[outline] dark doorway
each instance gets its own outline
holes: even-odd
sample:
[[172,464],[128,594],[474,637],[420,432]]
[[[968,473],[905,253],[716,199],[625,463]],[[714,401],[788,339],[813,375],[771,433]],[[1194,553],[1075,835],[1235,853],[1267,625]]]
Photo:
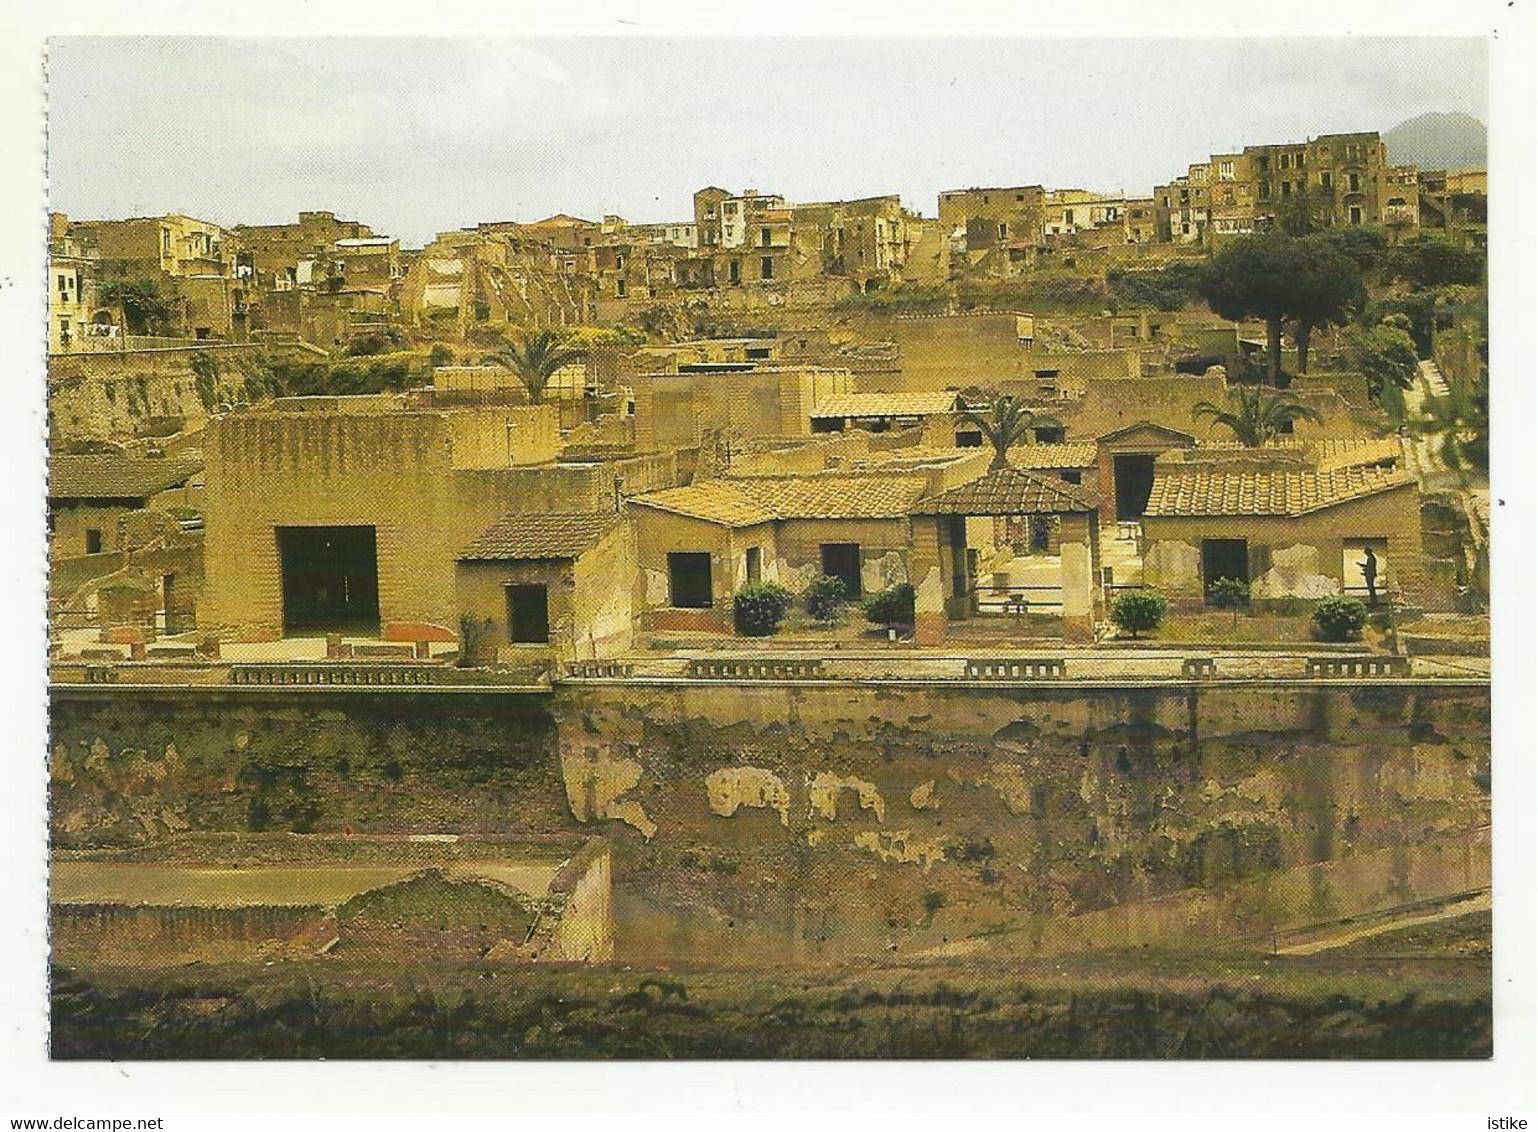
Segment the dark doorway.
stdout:
[[1113,455],[1116,507],[1116,517],[1118,521],[1139,521],[1144,514],[1152,490],[1155,456],[1151,454],[1126,453]]
[[1209,589],[1214,582],[1221,578],[1231,578],[1247,583],[1250,579],[1248,545],[1245,539],[1203,539],[1202,544],[1202,574],[1204,591]]
[[342,527],[300,527],[276,528],[282,578],[284,632],[334,630],[377,631],[380,623],[376,531],[372,526]]
[[852,597],[859,596],[862,592],[860,574],[860,549],[858,544],[844,543],[821,544],[822,573],[828,576],[840,578],[845,584],[848,595]]
[[1046,516],[1029,516],[1029,549],[1031,553],[1044,554],[1048,552],[1050,545],[1052,528],[1050,518]]
[[669,552],[668,561],[671,606],[675,608],[708,608],[712,607],[711,556],[704,552]]
[[761,547],[751,547],[746,550],[745,560],[747,579],[748,583],[757,583],[761,581],[762,564]]
[[509,639],[512,643],[549,644],[548,588],[542,584],[518,584],[506,586]]

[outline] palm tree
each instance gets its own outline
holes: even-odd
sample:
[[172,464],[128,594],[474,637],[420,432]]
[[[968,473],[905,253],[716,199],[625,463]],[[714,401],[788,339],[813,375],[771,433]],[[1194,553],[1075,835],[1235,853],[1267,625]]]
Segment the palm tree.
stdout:
[[531,404],[540,404],[549,381],[560,369],[585,357],[584,350],[563,346],[561,337],[554,330],[542,329],[523,334],[518,342],[508,341],[494,356],[496,361],[515,375],[525,386]]
[[1044,427],[1062,427],[1056,418],[1037,414],[1007,395],[995,400],[985,414],[970,410],[960,417],[963,422],[975,425],[982,431],[994,449],[994,457],[990,465],[990,471],[1008,466],[1008,449],[1023,440],[1034,429]]
[[1318,423],[1323,420],[1316,410],[1302,403],[1292,393],[1242,385],[1231,385],[1227,392],[1228,408],[1206,401],[1198,402],[1192,409],[1193,419],[1211,418],[1213,423],[1227,427],[1245,447],[1259,447],[1278,435],[1289,431],[1293,422],[1304,420]]

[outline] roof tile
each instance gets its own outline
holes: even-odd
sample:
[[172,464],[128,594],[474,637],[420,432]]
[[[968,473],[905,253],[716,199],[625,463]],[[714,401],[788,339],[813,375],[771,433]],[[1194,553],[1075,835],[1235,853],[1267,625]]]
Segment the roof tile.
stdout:
[[183,483],[203,469],[202,459],[190,456],[143,457],[106,454],[53,456],[49,461],[48,498],[53,499],[146,499],[160,492]]
[[905,518],[926,487],[925,478],[914,476],[839,474],[713,480],[636,497],[634,503],[729,526],[742,527],[779,519],[806,519]]
[[621,516],[613,512],[526,512],[509,516],[488,527],[458,556],[461,561],[483,561],[529,559],[575,558],[592,546],[621,520]]
[[1413,475],[1379,468],[1357,466],[1329,471],[1287,472],[1178,471],[1156,474],[1145,516],[1296,516],[1416,482]]
[[1013,467],[989,470],[978,479],[951,489],[923,502],[915,509],[915,513],[934,515],[996,516],[1003,515],[1079,513],[1097,510],[1098,504],[1095,495],[1087,489],[1053,477]]
[[844,417],[849,418],[865,418],[895,416],[921,416],[949,413],[957,410],[959,395],[953,391],[918,391],[912,392],[877,393],[873,392],[836,394],[817,404],[809,415],[818,418]]
[[1010,464],[1015,467],[1025,469],[1089,468],[1097,465],[1098,447],[1093,443],[1079,444],[1065,443],[1061,444],[1030,444],[1009,448],[1008,455]]

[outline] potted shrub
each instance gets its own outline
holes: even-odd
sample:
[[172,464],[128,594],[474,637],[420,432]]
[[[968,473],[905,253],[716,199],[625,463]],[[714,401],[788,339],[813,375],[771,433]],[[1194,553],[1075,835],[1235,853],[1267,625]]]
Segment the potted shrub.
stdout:
[[1163,595],[1154,590],[1144,589],[1127,592],[1118,598],[1111,609],[1110,616],[1113,623],[1130,634],[1133,639],[1138,639],[1140,632],[1152,630],[1159,626],[1167,609],[1167,601]]
[[751,582],[746,584],[734,595],[733,608],[734,625],[738,633],[745,636],[768,636],[776,631],[789,609],[793,598],[788,590],[774,582]]
[[915,619],[915,592],[913,586],[907,583],[898,583],[867,597],[862,610],[867,621],[887,627],[890,635],[894,635],[900,626],[911,626]]
[[1312,617],[1321,637],[1325,640],[1342,642],[1360,639],[1368,616],[1367,607],[1359,599],[1343,596],[1331,596],[1321,600],[1315,605]]
[[823,623],[830,623],[836,620],[848,598],[848,588],[842,579],[828,575],[821,575],[813,579],[807,591],[806,602],[808,611],[814,620]]

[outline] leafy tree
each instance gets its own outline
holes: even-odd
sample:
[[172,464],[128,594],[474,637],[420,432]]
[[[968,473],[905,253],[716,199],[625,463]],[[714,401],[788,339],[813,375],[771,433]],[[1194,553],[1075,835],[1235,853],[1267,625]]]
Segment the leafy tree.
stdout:
[[791,606],[794,597],[788,590],[774,582],[748,582],[734,595],[733,608],[734,622],[737,632],[745,636],[768,636],[776,631]]
[[1455,245],[1439,234],[1420,232],[1392,249],[1387,258],[1386,273],[1390,278],[1407,282],[1418,287],[1435,287],[1455,285],[1477,285],[1485,280],[1485,258],[1479,251]]
[[1396,323],[1387,321],[1371,328],[1353,327],[1349,336],[1349,348],[1354,367],[1365,375],[1369,398],[1380,401],[1386,387],[1393,386],[1401,390],[1410,388],[1418,372],[1419,361],[1415,344],[1407,329],[1408,321],[1402,314],[1389,317],[1403,321]]
[[1024,441],[1033,429],[1044,427],[1061,427],[1061,422],[1050,416],[1037,414],[1008,395],[995,399],[987,412],[967,411],[960,419],[979,428],[994,449],[994,456],[989,469],[1008,467],[1008,448]]
[[1333,219],[1333,195],[1328,189],[1315,185],[1300,192],[1277,198],[1274,203],[1272,213],[1276,229],[1290,237],[1299,238],[1328,229]]
[[1364,294],[1359,270],[1353,262],[1318,239],[1296,239],[1276,232],[1241,237],[1220,250],[1209,262],[1197,284],[1198,291],[1217,315],[1235,321],[1251,318],[1263,319],[1267,328],[1269,381],[1280,386],[1282,329],[1285,321],[1295,320],[1306,330],[1300,342],[1300,366],[1307,366],[1307,331],[1338,319]]
[[1354,262],[1365,275],[1378,270],[1384,265],[1388,249],[1387,236],[1379,228],[1363,225],[1348,225],[1327,229],[1319,234],[1318,238],[1339,253]]
[[1409,325],[1405,328],[1414,341],[1418,356],[1429,359],[1432,355],[1438,292],[1426,289],[1415,289],[1405,294],[1385,296],[1368,304],[1363,313],[1362,320],[1365,325],[1372,326],[1385,321],[1392,315],[1402,315]]
[[433,345],[429,352],[429,365],[435,368],[451,365],[455,359],[452,349],[446,344],[440,342]]
[[1130,633],[1133,639],[1138,639],[1139,633],[1155,629],[1160,625],[1167,610],[1167,601],[1163,595],[1153,590],[1143,589],[1130,591],[1119,597],[1112,606],[1110,617],[1114,624]]
[[1238,612],[1241,607],[1248,605],[1251,597],[1251,592],[1249,583],[1238,578],[1221,577],[1214,580],[1206,589],[1214,607],[1231,610],[1233,614],[1232,625],[1237,626]]
[[173,316],[173,307],[168,298],[161,293],[158,281],[151,279],[103,282],[98,289],[98,299],[104,305],[122,307],[128,331],[135,334],[148,334],[168,329]]
[[1341,237],[1330,233],[1315,235],[1304,241],[1304,262],[1301,269],[1312,279],[1311,289],[1300,296],[1294,327],[1299,373],[1307,373],[1311,339],[1313,331],[1346,322],[1349,312],[1360,310],[1368,300],[1360,263],[1341,248]]
[[827,623],[836,620],[849,597],[849,590],[843,579],[828,575],[820,575],[812,580],[807,592],[807,610],[816,621]]
[[584,351],[566,346],[560,336],[553,330],[543,329],[523,334],[518,341],[506,341],[502,349],[494,355],[496,361],[514,374],[525,386],[531,404],[540,404],[549,381],[560,369],[584,358]]
[[1312,617],[1322,637],[1330,641],[1346,641],[1359,639],[1368,617],[1366,605],[1356,598],[1341,596],[1331,596],[1320,600],[1315,606]]
[[1260,447],[1275,437],[1290,431],[1290,426],[1297,421],[1322,422],[1318,411],[1304,404],[1293,394],[1283,391],[1272,391],[1260,386],[1232,385],[1227,392],[1228,407],[1208,401],[1198,402],[1192,409],[1193,419],[1210,419],[1214,425],[1221,425],[1229,429],[1240,443],[1247,447]]

